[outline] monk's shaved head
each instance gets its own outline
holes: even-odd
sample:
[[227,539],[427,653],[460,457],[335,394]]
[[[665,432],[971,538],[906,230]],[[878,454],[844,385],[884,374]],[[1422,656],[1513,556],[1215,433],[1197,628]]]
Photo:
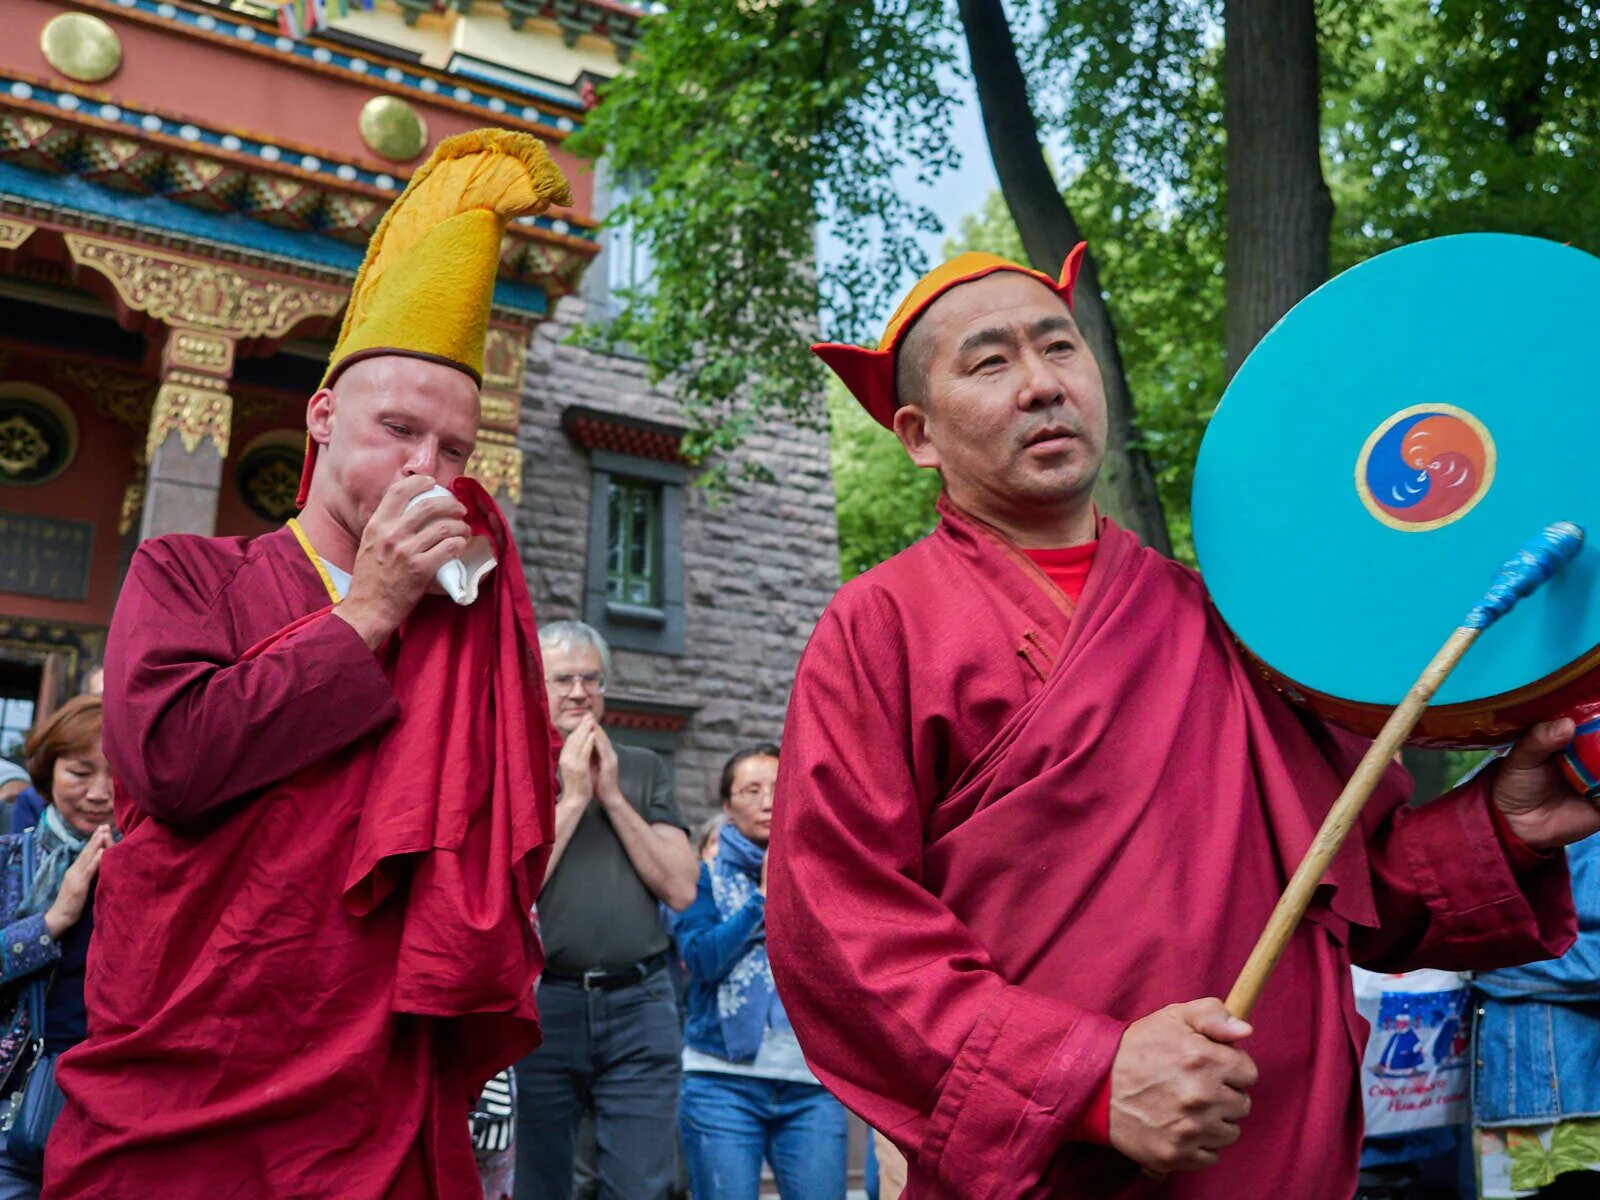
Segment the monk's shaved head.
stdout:
[[928,396],[928,373],[935,340],[920,317],[903,336],[896,352],[895,367],[895,384],[897,404],[901,406],[910,405],[926,407]]

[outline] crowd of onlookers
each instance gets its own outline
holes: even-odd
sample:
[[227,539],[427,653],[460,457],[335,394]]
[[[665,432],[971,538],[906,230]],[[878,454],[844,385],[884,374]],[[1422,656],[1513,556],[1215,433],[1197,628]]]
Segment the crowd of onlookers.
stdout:
[[612,1197],[756,1197],[765,1164],[784,1196],[823,1200],[846,1195],[846,1112],[809,1071],[776,992],[765,949],[766,854],[779,757],[777,744],[756,743],[729,758],[718,781],[719,814],[692,834],[674,796],[664,760],[648,750],[614,743],[602,725],[611,652],[600,634],[583,623],[562,621],[541,628],[540,641],[552,720],[561,736],[555,846],[536,914],[547,958],[538,993],[545,1044],[516,1066],[515,1175],[509,1194],[520,1200],[589,1195]]
[[[773,981],[765,949],[766,859],[780,754],[777,743],[755,742],[728,758],[718,781],[716,814],[692,832],[677,804],[665,762],[651,751],[614,742],[603,725],[611,652],[590,626],[563,620],[540,630],[551,716],[561,736],[555,846],[536,914],[547,957],[537,992],[545,1043],[487,1087],[470,1119],[488,1200],[553,1200],[557,1198],[754,1200],[766,1173],[787,1200],[842,1200],[846,1193],[847,1114],[807,1067]],[[1368,977],[1356,989],[1373,1028],[1363,1087],[1370,1118],[1359,1200],[1501,1200],[1600,1196],[1600,840],[1597,836],[1568,850],[1581,933],[1562,959],[1462,978],[1440,972]],[[10,1118],[40,1066],[87,1036],[84,983],[99,857],[115,838],[110,771],[101,748],[100,671],[94,669],[78,695],[35,723],[16,761],[0,760],[0,1200],[38,1196],[44,1146]],[[897,1196],[897,1152],[881,1139],[884,1197]],[[869,1143],[867,1194],[878,1196],[877,1158]]]

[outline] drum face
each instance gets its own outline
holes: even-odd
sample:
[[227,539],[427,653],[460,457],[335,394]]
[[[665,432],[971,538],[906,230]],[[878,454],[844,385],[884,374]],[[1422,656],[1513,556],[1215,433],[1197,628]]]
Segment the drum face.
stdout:
[[1554,520],[1573,520],[1590,535],[1578,558],[1481,638],[1440,691],[1420,730],[1422,741],[1473,745],[1503,736],[1529,720],[1528,702],[1563,688],[1600,662],[1600,485],[1595,472],[1600,428],[1600,259],[1553,242],[1505,235],[1461,235],[1424,242],[1380,255],[1337,277],[1300,303],[1264,338],[1233,379],[1206,434],[1197,464],[1193,498],[1194,539],[1202,573],[1220,612],[1250,653],[1329,716],[1374,729],[1483,592],[1499,565],[1540,529]]

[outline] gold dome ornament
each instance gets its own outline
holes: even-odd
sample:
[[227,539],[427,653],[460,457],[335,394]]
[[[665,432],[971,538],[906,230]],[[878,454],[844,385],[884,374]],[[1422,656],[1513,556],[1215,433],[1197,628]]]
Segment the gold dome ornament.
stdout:
[[363,142],[377,155],[394,162],[406,162],[417,158],[427,145],[427,127],[422,117],[405,100],[389,96],[378,96],[368,101],[361,111],[358,126]]
[[90,83],[106,80],[120,68],[122,61],[122,47],[116,32],[101,18],[87,13],[71,12],[55,16],[45,24],[40,37],[40,48],[49,65],[63,76],[76,81]]

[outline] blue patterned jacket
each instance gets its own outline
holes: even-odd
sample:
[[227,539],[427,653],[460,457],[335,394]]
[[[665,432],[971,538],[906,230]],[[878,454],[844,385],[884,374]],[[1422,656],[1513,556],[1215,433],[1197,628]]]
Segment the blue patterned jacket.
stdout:
[[61,959],[61,946],[47,932],[43,913],[18,918],[14,915],[24,899],[27,881],[23,879],[22,845],[31,832],[0,836],[0,939],[0,1081],[4,1081],[25,1054],[28,1042],[26,990],[34,975],[55,965]]

